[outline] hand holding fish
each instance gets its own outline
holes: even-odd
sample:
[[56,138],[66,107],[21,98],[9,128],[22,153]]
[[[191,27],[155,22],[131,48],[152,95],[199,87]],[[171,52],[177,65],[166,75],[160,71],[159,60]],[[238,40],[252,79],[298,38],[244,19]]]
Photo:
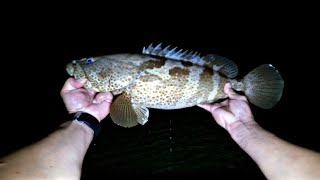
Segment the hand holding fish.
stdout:
[[253,115],[249,106],[249,103],[246,97],[240,95],[233,91],[233,90],[230,83],[227,83],[224,87],[224,92],[228,95],[229,99],[227,99],[220,103],[206,104],[199,104],[198,106],[210,112],[218,124],[227,130],[231,133],[245,125],[252,124],[257,124],[255,123]]
[[67,109],[67,110],[70,114],[75,112],[82,111],[90,114],[97,118],[100,121],[106,117],[109,114],[110,110],[110,106],[112,101],[113,95],[109,92],[104,92],[98,93],[84,89],[83,86],[86,80],[84,79],[80,80],[76,80],[73,78],[69,78],[65,83],[60,93],[63,100]]
[[218,124],[227,130],[233,139],[257,164],[267,179],[315,179],[319,177],[320,155],[319,153],[290,143],[283,140],[271,133],[265,130],[255,121],[248,102],[247,98],[238,94],[232,89],[230,84],[228,82],[224,87],[224,91],[228,96],[229,98],[220,103],[208,104],[199,104],[198,106],[212,113],[212,115]]

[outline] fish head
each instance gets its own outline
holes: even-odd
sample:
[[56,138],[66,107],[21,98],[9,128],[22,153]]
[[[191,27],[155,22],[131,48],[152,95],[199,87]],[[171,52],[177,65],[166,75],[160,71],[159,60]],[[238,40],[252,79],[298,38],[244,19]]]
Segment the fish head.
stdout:
[[98,92],[106,92],[118,90],[123,88],[127,86],[133,82],[138,76],[140,71],[138,66],[130,62],[120,61],[118,60],[118,56],[110,55],[106,56],[101,56],[86,58],[75,60],[66,65],[66,70],[70,76],[72,76],[76,79],[83,79],[81,78],[88,79],[84,85],[85,88]]
[[66,65],[66,69],[67,73],[71,76],[74,76],[74,72],[77,67],[76,66],[76,62],[77,64],[76,60],[73,60],[73,61],[69,63]]
[[87,80],[84,86],[86,88],[94,91],[101,92],[109,90],[107,87],[109,87],[109,81],[111,77],[111,63],[112,62],[108,63],[108,60],[102,57],[90,57],[88,58],[83,58],[78,60],[74,60],[66,65],[66,70],[69,75],[74,77],[76,79],[85,79]]
[[84,78],[88,79],[87,74],[90,74],[90,72],[92,68],[90,68],[95,61],[96,59],[92,57],[88,58],[83,58],[78,60],[74,60],[66,65],[66,69],[67,73],[71,76],[74,76],[76,80],[77,79]]

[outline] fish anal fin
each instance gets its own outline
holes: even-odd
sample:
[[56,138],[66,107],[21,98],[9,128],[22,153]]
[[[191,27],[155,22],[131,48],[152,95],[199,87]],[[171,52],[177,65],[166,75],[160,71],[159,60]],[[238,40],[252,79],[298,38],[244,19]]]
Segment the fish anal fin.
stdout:
[[138,105],[132,104],[129,97],[124,93],[122,94],[116,98],[116,100],[112,103],[110,111],[110,116],[113,122],[118,125],[124,127],[129,128],[135,126],[139,124],[144,124],[146,123],[148,119],[149,113],[148,109],[146,107],[142,107]]

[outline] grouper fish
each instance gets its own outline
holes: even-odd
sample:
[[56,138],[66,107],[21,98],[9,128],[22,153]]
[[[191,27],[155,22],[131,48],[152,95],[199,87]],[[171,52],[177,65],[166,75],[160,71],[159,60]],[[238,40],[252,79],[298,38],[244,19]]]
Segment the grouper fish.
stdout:
[[146,48],[144,47],[141,54],[132,54],[126,53],[92,57],[75,60],[67,64],[66,69],[69,75],[77,79],[83,78],[87,79],[84,88],[97,92],[111,92],[114,96],[118,95],[115,99],[111,106],[110,113],[110,117],[115,124],[125,127],[132,127],[139,124],[143,125],[148,121],[149,113],[148,108],[165,109],[170,110],[191,107],[198,104],[213,103],[228,98],[222,89],[226,83],[230,82],[233,89],[237,91],[242,91],[249,101],[251,103],[261,108],[266,109],[272,108],[277,104],[281,97],[283,92],[284,82],[278,70],[270,64],[263,64],[250,72],[246,76],[239,80],[235,79],[238,73],[238,67],[233,61],[225,57],[215,54],[209,54],[202,56],[200,53],[181,49],[167,47],[163,48],[161,43],[156,46],[151,45]]

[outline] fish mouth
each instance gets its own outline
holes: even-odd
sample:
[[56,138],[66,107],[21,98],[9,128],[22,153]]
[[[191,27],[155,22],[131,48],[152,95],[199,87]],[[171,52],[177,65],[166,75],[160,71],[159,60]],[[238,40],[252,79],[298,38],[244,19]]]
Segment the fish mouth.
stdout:
[[74,64],[72,63],[70,63],[66,65],[66,70],[69,75],[72,76],[74,75]]

